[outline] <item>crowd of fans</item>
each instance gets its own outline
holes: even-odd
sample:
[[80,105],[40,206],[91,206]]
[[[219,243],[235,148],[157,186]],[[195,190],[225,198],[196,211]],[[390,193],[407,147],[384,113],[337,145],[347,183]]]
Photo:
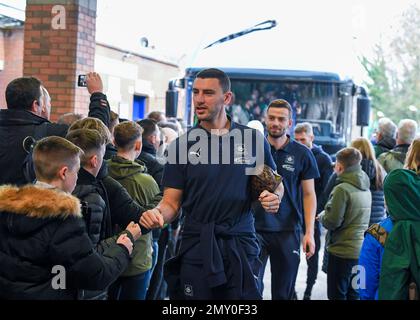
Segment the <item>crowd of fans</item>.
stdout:
[[[110,109],[99,74],[91,73],[87,75],[87,89],[91,95],[88,115],[68,113],[61,116],[56,123],[50,122],[51,100],[45,87],[35,78],[18,78],[8,84],[6,91],[7,108],[0,113],[0,299],[76,299],[153,300],[167,298],[163,265],[176,252],[183,223],[182,214],[172,223],[151,231],[140,226],[139,221],[143,212],[156,206],[162,199],[164,166],[162,161],[171,143],[187,131],[185,123],[175,118],[166,118],[162,112],[153,111],[144,119],[133,121],[122,119]],[[390,119],[382,118],[379,122],[374,143],[363,137],[351,141],[351,145],[337,153],[335,165],[322,148],[313,144],[314,136],[311,125],[307,123],[298,124],[291,133],[292,137],[312,151],[316,164],[314,171],[316,200],[315,255],[308,259],[308,280],[304,298],[310,300],[318,269],[318,252],[320,248],[321,225],[328,230],[324,255],[325,268],[328,278],[328,298],[333,300],[350,299],[407,299],[416,297],[416,285],[420,285],[420,241],[420,139],[416,137],[418,125],[414,120],[404,119],[396,126]],[[233,102],[228,107],[234,121],[262,120],[272,97],[255,93],[241,108]],[[21,144],[28,135],[36,140],[30,152],[37,181],[28,181],[21,166],[28,154]],[[53,265],[66,265],[66,290],[57,290],[51,286]],[[363,287],[354,288],[354,266],[363,266],[366,277]],[[255,126],[263,132],[263,126]]]

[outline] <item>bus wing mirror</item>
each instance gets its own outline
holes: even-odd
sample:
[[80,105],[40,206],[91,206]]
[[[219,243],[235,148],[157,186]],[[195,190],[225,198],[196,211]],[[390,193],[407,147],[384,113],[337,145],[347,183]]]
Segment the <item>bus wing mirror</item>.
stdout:
[[369,98],[363,96],[359,96],[357,99],[357,121],[356,125],[359,126],[369,126],[370,115],[371,107],[371,103]]
[[178,101],[178,91],[175,89],[168,89],[166,92],[166,116],[169,117],[177,117]]

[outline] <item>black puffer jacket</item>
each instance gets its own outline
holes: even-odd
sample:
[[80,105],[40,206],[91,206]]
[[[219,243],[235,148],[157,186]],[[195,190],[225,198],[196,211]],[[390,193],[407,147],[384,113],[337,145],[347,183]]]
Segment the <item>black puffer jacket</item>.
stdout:
[[152,145],[146,141],[144,141],[141,154],[139,155],[138,160],[142,161],[145,165],[147,169],[147,173],[151,175],[154,179],[158,185],[161,191],[163,191],[162,186],[162,182],[164,166],[160,163],[159,162],[156,157],[156,152]]
[[110,216],[109,209],[107,209],[107,199],[104,200],[101,195],[104,192],[101,187],[97,182],[95,177],[82,168],[80,168],[77,184],[72,194],[80,200],[86,203],[87,207],[87,211],[83,212],[83,217],[85,221],[88,234],[94,246],[98,245],[100,241],[113,235],[111,225],[108,226],[109,230],[106,230],[106,220],[107,216]]
[[[13,184],[22,185],[27,183],[24,177],[22,168],[23,162],[26,156],[26,153],[22,145],[24,139],[28,136],[40,138],[51,136],[58,136],[65,137],[68,129],[68,125],[61,125],[53,123],[28,111],[22,110],[12,110],[6,109],[0,111],[0,185],[9,184]],[[109,121],[109,106],[105,107],[101,102],[106,101],[106,96],[101,93],[94,93],[91,97],[89,109],[89,116],[98,118],[108,125]]]
[[[371,214],[369,224],[369,226],[375,223],[379,223],[386,218],[384,199],[384,194],[383,189],[378,189],[376,185],[376,168],[372,160],[363,159],[361,162],[362,169],[368,176],[370,180],[370,189],[372,196],[372,201]],[[383,170],[383,175],[387,174]]]
[[[121,245],[117,245],[109,248],[101,255],[96,253],[86,232],[84,222],[81,216],[79,200],[64,192],[53,189],[45,189],[35,185],[30,185],[20,188],[6,186],[0,187],[0,299],[77,299],[79,289],[102,290],[108,287],[124,270],[127,266],[129,261],[129,254],[126,248]],[[52,273],[53,266],[63,266],[65,270],[65,289],[54,289],[54,277],[59,275]]]
[[[157,195],[152,203],[146,206],[138,203],[134,201],[125,188],[117,181],[108,175],[108,170],[105,160],[98,174],[97,179],[103,186],[107,194],[111,218],[112,226],[118,225],[121,229],[125,229],[128,224],[132,221],[138,223],[143,212],[153,208],[161,201],[161,194]],[[142,235],[151,231],[142,227],[141,227]]]

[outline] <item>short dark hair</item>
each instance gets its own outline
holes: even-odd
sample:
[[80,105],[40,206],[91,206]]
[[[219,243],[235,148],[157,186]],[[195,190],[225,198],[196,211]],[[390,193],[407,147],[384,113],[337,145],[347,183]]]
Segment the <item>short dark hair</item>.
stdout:
[[362,155],[360,151],[355,148],[351,147],[347,147],[347,148],[342,149],[337,153],[336,158],[337,162],[338,162],[343,165],[344,168],[346,169],[350,167],[355,165],[360,164],[360,163],[362,159]]
[[74,144],[83,150],[84,154],[81,158],[81,165],[85,166],[92,155],[96,153],[97,154],[100,149],[106,144],[106,140],[97,130],[89,129],[77,129],[71,131],[67,134],[66,139]]
[[205,79],[214,78],[218,79],[221,87],[223,91],[223,93],[225,93],[231,90],[231,83],[229,78],[226,73],[219,69],[213,68],[209,68],[201,71],[196,75],[196,78]]
[[288,101],[287,101],[283,99],[278,99],[271,101],[267,109],[267,114],[270,108],[283,108],[288,109],[289,113],[289,119],[291,119],[293,115],[293,111],[291,106]]
[[40,101],[42,94],[41,88],[42,84],[41,81],[36,78],[32,77],[22,77],[14,80],[9,83],[6,89],[5,95],[8,109],[17,109],[30,110],[32,105],[35,100]]
[[153,111],[148,114],[147,119],[150,119],[156,122],[156,123],[161,121],[165,118],[162,118],[166,115],[163,112],[159,111]]
[[126,121],[115,126],[114,131],[114,139],[117,149],[128,150],[133,149],[135,143],[138,139],[142,137],[143,128],[140,125],[133,121]]
[[145,119],[137,121],[137,124],[140,125],[143,130],[143,131],[142,135],[143,139],[147,139],[150,136],[158,131],[157,123],[154,121],[150,119]]
[[36,178],[41,181],[50,182],[54,180],[57,176],[58,171],[64,166],[68,166],[71,170],[76,166],[78,158],[83,155],[83,151],[71,142],[61,137],[55,136],[49,136],[51,137],[44,138],[38,141],[33,151],[33,159]]

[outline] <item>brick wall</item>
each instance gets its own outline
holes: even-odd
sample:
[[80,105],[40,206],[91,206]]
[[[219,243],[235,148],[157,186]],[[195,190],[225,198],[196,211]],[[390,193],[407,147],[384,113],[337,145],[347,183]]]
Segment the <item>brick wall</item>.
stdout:
[[[0,60],[5,60],[4,61],[4,69],[0,73],[0,108],[6,108],[5,91],[8,83],[14,79],[22,76],[23,72],[23,55],[22,55],[24,43],[24,32],[23,27],[22,29],[4,30],[0,30]],[[3,59],[1,57],[3,53]]]
[[[52,107],[51,120],[55,121],[63,113],[72,112],[88,114],[89,96],[86,89],[77,87],[77,75],[93,71],[94,66],[95,44],[96,12],[96,1],[88,0],[69,1],[65,0],[56,0],[52,6],[51,1],[28,0],[26,8],[24,60],[23,72],[25,76],[35,76],[39,78],[48,90],[52,98]],[[60,21],[65,28],[59,29],[53,24],[56,14],[52,12],[55,5],[60,5],[65,9],[64,13],[65,19],[65,25]]]

